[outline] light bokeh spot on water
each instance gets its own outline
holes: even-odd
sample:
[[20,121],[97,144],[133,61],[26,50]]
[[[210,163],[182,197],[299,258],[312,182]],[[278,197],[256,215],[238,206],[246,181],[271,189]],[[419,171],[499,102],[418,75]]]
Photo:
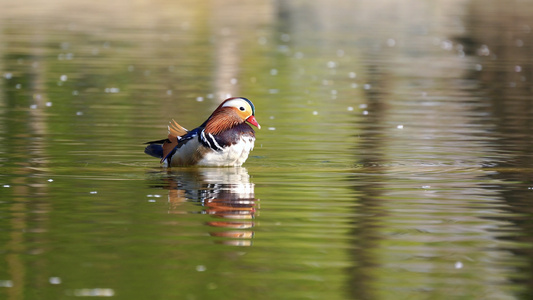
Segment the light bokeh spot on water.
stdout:
[[[66,299],[76,297],[109,297],[121,299],[530,299],[533,295],[533,234],[531,201],[533,164],[532,36],[533,1],[313,1],[109,1],[1,1],[0,6],[0,299]],[[160,168],[158,160],[143,154],[144,142],[165,137],[169,120],[174,119],[190,130],[202,123],[224,98],[239,95],[253,100],[259,124],[255,148],[243,168]]]

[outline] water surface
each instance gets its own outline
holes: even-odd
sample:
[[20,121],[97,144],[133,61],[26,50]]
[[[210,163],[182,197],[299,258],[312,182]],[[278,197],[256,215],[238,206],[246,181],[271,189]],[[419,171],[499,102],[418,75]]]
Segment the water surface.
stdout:
[[[174,1],[101,3],[27,0],[0,4],[0,299],[68,299],[82,297],[110,297],[120,299],[528,299],[532,296],[533,228],[531,224],[533,99],[531,92],[532,3],[484,1],[393,2],[389,1],[245,2]],[[190,130],[199,124],[229,95],[249,97],[256,105],[256,118],[263,128],[257,131],[256,149],[242,168],[160,168],[157,159],[144,155],[142,142],[165,137],[167,122],[173,118]]]

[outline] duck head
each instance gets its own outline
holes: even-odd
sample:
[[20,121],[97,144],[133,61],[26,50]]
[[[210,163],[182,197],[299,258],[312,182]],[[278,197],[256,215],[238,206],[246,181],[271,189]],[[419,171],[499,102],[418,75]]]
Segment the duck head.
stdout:
[[207,133],[216,134],[240,124],[247,122],[255,126],[260,130],[261,127],[255,118],[255,108],[253,104],[249,99],[241,97],[235,97],[224,100],[212,114],[205,123],[205,130]]

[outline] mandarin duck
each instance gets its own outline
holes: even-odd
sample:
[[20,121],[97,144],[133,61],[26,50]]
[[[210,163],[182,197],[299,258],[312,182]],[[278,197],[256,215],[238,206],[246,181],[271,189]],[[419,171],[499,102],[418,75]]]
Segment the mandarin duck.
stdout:
[[260,129],[259,125],[255,118],[255,108],[251,101],[241,96],[225,99],[203,124],[193,130],[189,131],[172,119],[168,127],[169,133],[167,139],[148,142],[144,152],[150,155],[161,159],[161,163],[168,167],[175,166],[240,166],[245,162],[254,146],[255,138],[255,132],[246,122],[250,123]]

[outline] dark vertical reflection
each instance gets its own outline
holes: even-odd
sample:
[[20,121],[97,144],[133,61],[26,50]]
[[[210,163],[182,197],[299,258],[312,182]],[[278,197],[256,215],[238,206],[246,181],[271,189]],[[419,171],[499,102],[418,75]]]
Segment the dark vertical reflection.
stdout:
[[[13,286],[6,291],[7,299],[22,299],[29,294],[27,286],[31,285],[37,289],[43,288],[46,272],[31,272],[35,269],[47,270],[47,262],[42,259],[28,259],[28,254],[35,258],[48,250],[44,246],[46,241],[44,233],[48,227],[50,208],[50,203],[44,199],[48,193],[47,181],[44,177],[48,170],[47,145],[45,137],[49,132],[44,98],[40,96],[44,88],[43,68],[39,67],[43,56],[41,46],[44,42],[41,29],[21,28],[17,29],[26,32],[32,37],[28,43],[32,50],[28,53],[21,53],[9,44],[2,56],[3,68],[18,71],[3,76],[2,93],[1,99],[5,99],[5,103],[0,104],[4,110],[2,118],[5,135],[0,148],[0,153],[10,153],[2,161],[4,175],[9,174],[9,188],[3,188],[10,194],[2,197],[9,206],[4,217],[10,221],[3,230],[9,232],[3,249],[7,252],[4,257],[6,265],[5,270]],[[13,34],[8,30],[7,35]]]
[[[41,33],[39,29],[33,30],[25,28],[31,37],[32,52],[24,54],[12,50],[9,46],[2,57],[3,67],[8,70],[20,70],[3,76],[2,93],[1,99],[6,99],[0,105],[4,111],[1,119],[4,123],[0,126],[6,132],[5,136],[0,147],[0,152],[11,154],[2,159],[3,175],[9,174],[8,184],[9,188],[4,187],[5,194],[2,198],[8,206],[3,217],[9,221],[3,229],[9,233],[2,248],[5,252],[5,271],[12,286],[6,291],[7,299],[22,299],[29,294],[27,286],[31,284],[38,289],[42,288],[45,281],[46,272],[34,273],[32,269],[47,270],[46,260],[38,259],[29,260],[27,254],[37,257],[48,249],[44,248],[45,241],[43,233],[47,231],[50,208],[49,202],[44,200],[48,192],[46,181],[43,176],[48,170],[48,162],[44,137],[48,134],[47,116],[45,110],[45,100],[38,96],[44,88],[43,69],[38,67],[42,57],[40,46],[43,42]],[[30,67],[28,62],[33,62],[34,67]],[[18,152],[14,149],[23,149]],[[20,87],[25,87],[24,92]],[[21,64],[26,66],[21,68]]]
[[518,277],[511,280],[525,288],[519,296],[523,299],[531,299],[533,295],[533,235],[533,209],[531,205],[533,178],[531,171],[533,167],[533,95],[532,91],[533,71],[533,63],[531,56],[533,49],[532,28],[533,1],[513,1],[509,2],[489,1],[473,1],[470,6],[470,12],[468,20],[472,35],[467,38],[470,53],[478,58],[478,63],[469,75],[483,84],[487,99],[491,105],[486,109],[495,130],[489,134],[496,139],[489,145],[494,148],[494,154],[488,158],[487,179],[503,182],[497,186],[491,185],[486,188],[496,189],[508,206],[509,216],[499,218],[512,224],[509,228],[503,229],[501,238],[529,246],[504,249],[513,253],[520,262],[527,262],[516,266]]
[[379,200],[384,180],[384,170],[382,164],[384,160],[384,149],[383,140],[377,133],[383,124],[385,106],[383,100],[383,79],[378,66],[370,66],[368,71],[369,75],[369,83],[378,88],[369,90],[365,94],[368,104],[368,115],[356,126],[361,129],[360,143],[355,150],[357,160],[355,174],[349,178],[353,183],[355,194],[360,196],[357,199],[356,213],[357,217],[352,220],[353,249],[350,254],[354,265],[348,269],[349,277],[347,288],[351,299],[377,299],[371,284],[375,281],[372,274],[379,263],[375,257],[380,239],[379,233],[380,221],[384,216],[384,211]]

